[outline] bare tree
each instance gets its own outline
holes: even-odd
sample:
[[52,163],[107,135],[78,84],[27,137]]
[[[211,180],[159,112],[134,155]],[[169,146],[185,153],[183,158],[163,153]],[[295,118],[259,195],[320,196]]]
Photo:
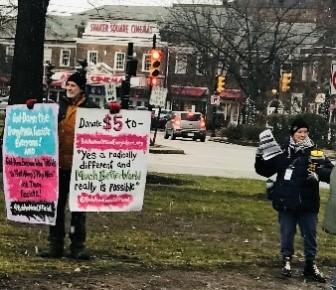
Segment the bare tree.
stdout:
[[43,94],[43,54],[45,30],[46,20],[46,16],[49,0],[32,0],[28,1],[24,0],[18,0],[18,10],[16,31],[15,38],[15,45],[12,69],[10,96],[9,102],[10,104],[19,103],[25,103],[26,100],[30,98],[35,98],[42,102]]
[[10,0],[6,1],[0,0],[0,33],[3,35],[13,31],[13,25],[15,25],[16,21],[17,10],[17,6],[15,2]]
[[204,56],[205,72],[208,76],[209,89],[213,88],[214,78],[213,65],[207,67],[209,55],[219,63],[227,73],[230,83],[242,89],[247,97],[255,104],[258,110],[265,110],[266,96],[273,88],[278,88],[280,70],[283,65],[297,54],[298,48],[310,45],[317,40],[316,36],[317,32],[315,23],[311,23],[306,19],[300,19],[301,11],[296,3],[287,7],[275,7],[269,6],[264,9],[257,7],[256,1],[245,0],[231,3],[224,1],[223,5],[177,5],[169,9],[168,18],[164,25],[171,42],[182,42],[191,47]]

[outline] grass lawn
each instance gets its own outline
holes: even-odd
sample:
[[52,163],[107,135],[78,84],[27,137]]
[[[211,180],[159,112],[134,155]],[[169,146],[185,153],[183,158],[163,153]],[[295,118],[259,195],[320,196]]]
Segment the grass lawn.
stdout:
[[[88,213],[87,246],[97,258],[87,263],[90,267],[103,272],[127,264],[127,268],[134,266],[155,269],[173,268],[194,269],[220,269],[229,265],[242,268],[246,265],[257,264],[273,264],[279,257],[278,227],[276,215],[265,195],[265,185],[263,181],[180,175],[149,174],[147,178],[144,206],[142,212],[132,213]],[[61,273],[71,273],[79,263],[70,259],[46,260],[36,257],[35,248],[46,246],[48,226],[21,224],[7,221],[5,212],[4,197],[0,201],[1,214],[0,219],[0,273],[33,275],[50,271]],[[336,264],[336,237],[325,233],[318,227],[319,261],[331,265]],[[297,260],[303,258],[303,254],[299,232],[298,231],[296,247]],[[323,219],[323,208],[328,195],[328,190],[323,190],[320,217],[320,225]]]

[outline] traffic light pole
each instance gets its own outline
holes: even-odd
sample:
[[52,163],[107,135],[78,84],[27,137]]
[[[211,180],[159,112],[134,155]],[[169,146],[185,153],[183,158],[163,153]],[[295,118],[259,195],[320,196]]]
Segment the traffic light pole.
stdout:
[[[155,144],[156,137],[157,133],[158,125],[159,120],[161,111],[161,107],[159,107],[158,114],[158,115],[155,119],[155,114],[153,119],[154,121],[154,134],[153,139],[150,139],[150,146],[154,146]],[[151,77],[150,75],[149,88],[149,99],[151,96],[153,86]],[[152,49],[156,49],[156,34],[153,35],[153,40]],[[153,106],[149,105],[149,110],[152,111]]]
[[[132,74],[126,65],[126,70],[125,79],[122,83],[122,94],[121,101],[122,109],[129,109],[130,89],[130,82]],[[127,64],[128,64],[132,61],[133,57],[133,43],[129,42],[131,43],[128,43],[127,57]]]

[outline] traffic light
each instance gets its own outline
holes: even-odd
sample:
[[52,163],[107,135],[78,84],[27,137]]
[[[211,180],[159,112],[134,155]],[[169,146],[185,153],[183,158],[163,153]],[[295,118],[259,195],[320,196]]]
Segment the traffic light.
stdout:
[[160,74],[160,70],[159,70],[161,63],[162,55],[162,51],[158,49],[154,48],[150,50],[150,77],[155,78]]
[[292,78],[292,73],[288,72],[283,72],[285,73],[282,73],[280,80],[280,90],[281,92],[285,92],[289,91],[290,87],[290,85]]
[[47,84],[50,85],[52,81],[52,79],[51,78],[54,73],[52,70],[53,70],[55,66],[53,65],[49,62],[47,62],[45,68],[45,79]]
[[132,57],[131,57],[127,59],[126,66],[126,74],[127,74],[131,76],[136,76],[137,67],[138,61],[136,58]]
[[223,90],[224,92],[225,86],[225,76],[223,75],[219,75],[218,77],[217,75],[216,91],[219,95]]

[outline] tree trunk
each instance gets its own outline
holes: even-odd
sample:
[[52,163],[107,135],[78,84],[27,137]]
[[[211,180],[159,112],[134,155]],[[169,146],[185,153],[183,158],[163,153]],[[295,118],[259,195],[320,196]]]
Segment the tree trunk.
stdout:
[[11,86],[9,104],[21,104],[30,98],[34,98],[41,102],[43,98],[43,59],[44,43],[46,20],[46,14],[49,0],[18,0],[18,13],[15,40],[15,46],[12,69]]

